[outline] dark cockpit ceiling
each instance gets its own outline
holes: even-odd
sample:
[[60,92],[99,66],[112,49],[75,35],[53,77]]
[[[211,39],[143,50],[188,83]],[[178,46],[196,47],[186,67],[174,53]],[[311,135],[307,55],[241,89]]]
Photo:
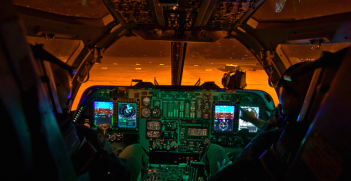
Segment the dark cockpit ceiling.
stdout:
[[19,0],[14,0],[14,3],[21,6],[30,8],[47,12],[60,15],[74,17],[93,19],[97,19],[102,18],[110,14],[104,5],[100,0],[78,0],[64,1],[62,2],[56,1],[37,0],[33,1]]

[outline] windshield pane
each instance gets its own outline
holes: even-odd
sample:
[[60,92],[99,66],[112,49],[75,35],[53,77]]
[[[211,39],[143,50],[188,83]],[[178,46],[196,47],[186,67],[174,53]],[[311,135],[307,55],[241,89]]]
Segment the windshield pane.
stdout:
[[321,49],[313,50],[311,49],[311,45],[282,45],[282,50],[286,56],[287,56],[290,61],[292,65],[297,63],[299,62],[308,61],[312,61],[316,60],[322,56],[322,52],[325,51],[329,52],[334,53],[344,48],[351,46],[351,43],[337,43],[333,44],[322,44],[320,48]]
[[37,37],[27,36],[27,39],[28,43],[33,45],[38,44],[44,44],[43,49],[44,49],[50,53],[55,56],[62,61],[66,63],[73,53],[77,50],[78,46],[82,43],[80,40],[76,40],[58,39],[48,40],[42,37]]
[[96,64],[91,70],[89,83],[96,85],[103,83],[124,86],[130,86],[132,79],[141,79],[145,82],[154,82],[154,78],[155,76],[159,84],[166,85],[171,85],[171,57],[170,42],[158,41],[148,41],[138,37],[123,37],[111,46],[104,54],[101,64]]
[[184,68],[183,73],[182,85],[195,85],[196,81],[200,78],[201,84],[207,81],[214,81],[219,87],[223,88],[221,81],[224,74],[226,72],[233,66],[246,72],[246,79],[247,85],[246,89],[255,89],[264,91],[270,94],[274,100],[275,104],[279,103],[275,90],[268,85],[268,76],[258,61],[247,48],[238,41],[234,39],[223,39],[213,43],[188,43]]
[[351,12],[351,1],[345,0],[338,0],[340,1],[332,0],[267,0],[257,11],[253,16],[256,20],[293,20],[306,19],[325,16],[344,13]]
[[162,41],[148,41],[136,36],[134,37],[123,37],[112,45],[103,55],[102,63],[94,65],[90,72],[90,78],[88,82],[82,84],[78,92],[75,100],[72,106],[72,110],[75,110],[78,105],[80,97],[87,88],[92,86],[101,85],[131,86],[132,79],[140,79],[146,82],[150,82],[154,83],[154,76],[160,85],[171,85],[171,43]]
[[106,8],[104,5],[101,0],[49,0],[51,1],[43,0],[14,0],[14,4],[30,8],[48,12],[67,16],[72,16],[84,18],[101,18],[109,14],[108,10]]

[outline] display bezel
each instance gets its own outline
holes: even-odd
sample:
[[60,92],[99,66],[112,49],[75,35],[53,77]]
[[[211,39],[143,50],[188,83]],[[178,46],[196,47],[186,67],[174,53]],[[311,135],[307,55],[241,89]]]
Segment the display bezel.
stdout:
[[[108,103],[112,103],[112,110],[111,121],[111,125],[113,125],[113,121],[114,117],[113,119],[114,115],[113,117],[114,113],[114,106],[113,101],[106,101],[94,100],[93,103],[93,118],[94,126],[98,126],[98,125],[95,118],[96,118],[95,115],[96,117],[95,110],[95,104],[96,102],[101,103],[106,103],[104,102]],[[106,123],[102,123],[100,124],[104,124]]]
[[[235,132],[237,131],[237,127],[236,125],[237,123],[236,118],[237,110],[237,106],[235,104],[225,103],[218,103],[213,105],[213,109],[212,116],[213,114],[212,125],[212,133],[230,133]],[[215,112],[216,108],[216,106],[233,106],[234,108],[234,115],[232,121],[232,130],[230,131],[219,131],[215,130],[214,124],[215,124],[216,117],[214,116],[216,116]]]
[[[260,117],[261,112],[260,107],[261,106],[252,106],[244,105],[240,105],[241,110],[242,109],[246,109],[242,107],[251,108],[257,108],[259,110],[258,113],[257,117],[255,118],[259,119]],[[243,129],[240,129],[240,120],[242,120],[240,117],[241,111],[240,109],[239,114],[239,118],[238,131],[239,131]],[[250,129],[249,132],[250,133],[257,133],[259,130],[255,125],[256,129],[256,131],[252,132],[250,132]],[[252,123],[248,123],[251,124],[254,126]]]
[[89,101],[89,122],[92,129],[97,129],[98,125],[95,125],[94,114],[94,102],[98,101],[103,102],[113,102],[113,108],[114,106],[113,115],[113,119],[112,123],[111,127],[114,123],[113,122],[115,122],[117,118],[116,116],[116,112],[115,108],[116,106],[115,102],[111,99],[107,98],[94,98]]
[[[135,130],[137,131],[139,127],[139,102],[135,101],[123,100],[118,100],[116,104],[117,111],[116,112],[116,116],[117,120],[116,127],[117,130]],[[120,121],[119,114],[120,104],[135,104],[136,108],[135,107],[136,113],[135,112],[136,116],[135,122],[136,121],[135,127],[124,127],[124,126],[122,127],[119,125]]]

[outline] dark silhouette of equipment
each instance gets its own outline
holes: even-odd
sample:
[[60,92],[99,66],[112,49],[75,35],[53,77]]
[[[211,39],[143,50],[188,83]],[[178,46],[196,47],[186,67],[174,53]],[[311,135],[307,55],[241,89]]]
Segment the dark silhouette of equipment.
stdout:
[[222,79],[222,85],[225,87],[223,88],[232,89],[241,89],[245,88],[247,84],[246,83],[246,72],[242,72],[241,70],[236,70],[234,74],[232,76],[232,72],[225,73]]

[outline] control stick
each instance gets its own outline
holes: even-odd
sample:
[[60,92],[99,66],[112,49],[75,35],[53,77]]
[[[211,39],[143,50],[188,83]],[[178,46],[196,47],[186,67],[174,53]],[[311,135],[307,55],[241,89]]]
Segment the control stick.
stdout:
[[103,132],[102,133],[105,137],[106,133],[106,130],[110,128],[110,124],[104,123],[105,124],[100,124],[98,127],[99,130]]

